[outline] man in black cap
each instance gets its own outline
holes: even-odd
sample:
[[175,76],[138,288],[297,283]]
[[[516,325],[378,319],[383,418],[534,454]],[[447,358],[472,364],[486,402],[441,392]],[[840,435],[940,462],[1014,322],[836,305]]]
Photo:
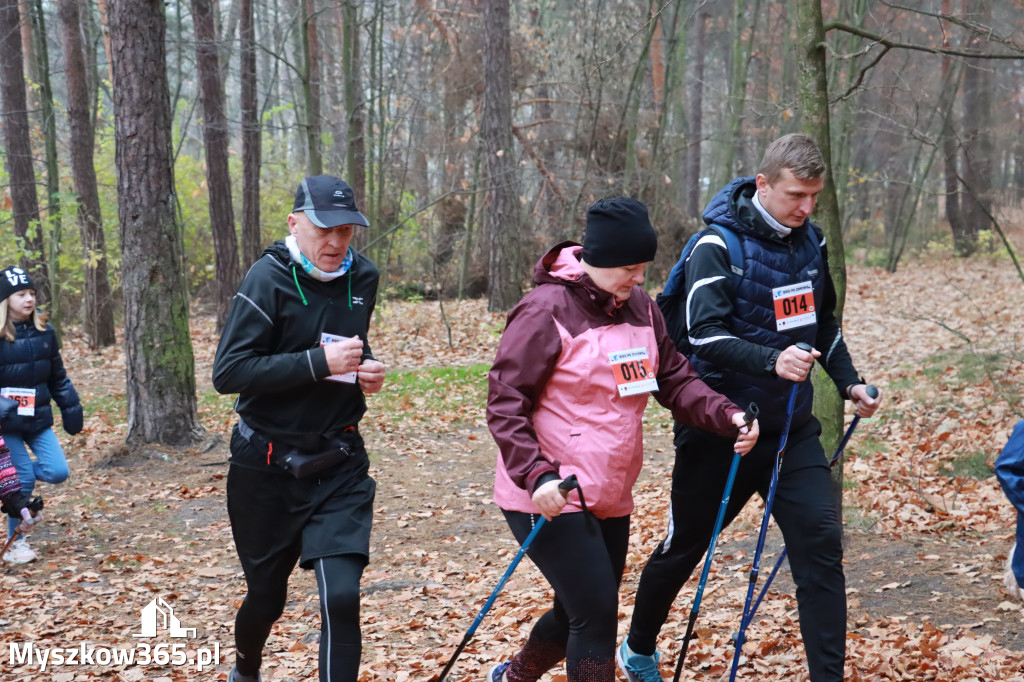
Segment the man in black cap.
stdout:
[[305,178],[297,189],[293,212],[287,216],[290,236],[269,246],[247,274],[234,299],[215,358],[212,383],[220,393],[238,393],[235,409],[240,418],[232,433],[227,488],[229,517],[248,592],[235,618],[236,659],[229,682],[258,682],[263,647],[286,602],[288,576],[296,565],[315,570],[319,588],[322,626],[318,679],[330,682],[353,682],[358,676],[361,642],[359,615],[359,582],[368,558],[375,482],[368,474],[369,460],[357,427],[366,409],[364,394],[381,390],[386,368],[373,357],[367,338],[379,277],[375,264],[349,246],[355,228],[370,225],[356,205],[351,187],[339,178],[323,175]]

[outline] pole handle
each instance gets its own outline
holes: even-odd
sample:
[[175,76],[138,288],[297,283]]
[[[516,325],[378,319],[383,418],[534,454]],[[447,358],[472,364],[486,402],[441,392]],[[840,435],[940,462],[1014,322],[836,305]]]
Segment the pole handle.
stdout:
[[873,384],[869,384],[865,386],[865,390],[869,397],[873,399],[878,397],[879,391],[876,386],[872,385]]
[[749,426],[752,422],[758,418],[759,414],[759,409],[756,403],[751,402],[744,413],[743,418],[745,423]]
[[814,349],[810,344],[802,341],[795,343],[796,347],[803,351],[810,352]]

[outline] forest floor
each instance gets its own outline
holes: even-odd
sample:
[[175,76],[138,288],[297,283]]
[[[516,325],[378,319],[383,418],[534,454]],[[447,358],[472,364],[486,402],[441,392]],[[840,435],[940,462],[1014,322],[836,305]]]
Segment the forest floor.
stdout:
[[[977,257],[970,260],[928,259],[908,263],[895,275],[874,268],[850,267],[844,331],[861,373],[885,392],[879,416],[862,422],[847,449],[845,506],[848,615],[847,680],[1024,680],[1024,609],[1003,587],[1004,564],[1013,539],[1014,512],[1000,491],[990,466],[1021,414],[1024,382],[1024,285],[1007,259]],[[65,342],[64,359],[87,408],[86,429],[74,439],[57,430],[68,452],[73,477],[63,485],[37,488],[47,498],[46,523],[30,537],[39,561],[0,568],[0,679],[6,680],[225,680],[233,660],[233,618],[245,590],[225,513],[226,441],[232,423],[231,398],[215,395],[208,380],[217,338],[210,319],[193,319],[200,415],[209,437],[190,452],[126,450],[123,349],[90,352],[72,329]],[[371,561],[363,577],[363,680],[428,680],[437,676],[518,549],[490,497],[496,451],[484,423],[485,376],[504,322],[478,301],[445,304],[446,330],[436,302],[382,305],[371,341],[392,372],[383,392],[372,397],[363,429],[378,484]],[[756,498],[722,535],[683,674],[684,680],[717,680],[727,674],[762,507]],[[646,464],[636,490],[630,549],[620,600],[620,634],[626,633],[640,571],[667,525],[667,498],[673,453],[668,413],[654,403],[647,413]],[[490,666],[514,653],[552,596],[528,559],[513,576],[453,670],[451,680],[480,680]],[[806,680],[792,581],[783,570],[748,632],[740,680]],[[264,680],[316,680],[319,615],[315,581],[309,571],[294,572],[288,606],[269,640],[263,671]],[[142,608],[158,597],[170,604],[182,627],[197,629],[194,638],[140,637]],[[687,583],[661,636],[663,676],[672,675],[696,581]],[[86,663],[56,665],[53,653],[73,648],[88,654]],[[763,566],[773,565],[782,542],[773,528]],[[138,657],[132,665],[105,660],[130,650]],[[203,655],[217,660],[200,672],[196,660]],[[555,669],[549,679],[564,682],[564,671]]]

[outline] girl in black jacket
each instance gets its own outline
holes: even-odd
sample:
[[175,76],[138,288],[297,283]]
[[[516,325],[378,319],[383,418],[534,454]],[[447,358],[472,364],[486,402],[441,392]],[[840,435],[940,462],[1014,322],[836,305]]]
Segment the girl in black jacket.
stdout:
[[[34,284],[28,274],[19,267],[8,267],[0,273],[0,422],[24,494],[31,496],[36,480],[57,484],[67,479],[69,472],[65,453],[52,430],[53,416],[50,404],[52,398],[60,410],[65,431],[72,435],[81,431],[83,424],[82,406],[62,362],[54,329],[36,308]],[[5,562],[26,563],[37,557],[23,537],[14,542],[3,557]],[[19,522],[9,518],[7,538],[13,536]]]

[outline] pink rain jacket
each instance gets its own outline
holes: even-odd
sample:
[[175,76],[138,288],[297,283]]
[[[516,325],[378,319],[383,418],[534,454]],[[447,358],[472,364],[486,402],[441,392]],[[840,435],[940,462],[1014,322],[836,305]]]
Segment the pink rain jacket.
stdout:
[[[647,369],[658,381],[653,396],[671,411],[675,419],[731,438],[738,432],[729,417],[741,409],[702,382],[683,355],[679,354],[668,334],[660,310],[643,290],[635,286],[629,299],[622,303],[595,285],[579,263],[580,246],[567,241],[553,248],[537,263],[533,279],[538,286],[511,311],[490,373],[487,412],[488,426],[499,447],[494,500],[503,510],[538,513],[531,501],[532,493],[547,473],[563,478],[576,473],[589,509],[599,518],[625,516],[633,511],[632,488],[639,475],[643,459],[642,416],[651,391],[622,395],[619,388],[625,379],[610,356],[630,350],[630,357],[647,354]],[[569,511],[581,510],[577,494],[571,494]]]

